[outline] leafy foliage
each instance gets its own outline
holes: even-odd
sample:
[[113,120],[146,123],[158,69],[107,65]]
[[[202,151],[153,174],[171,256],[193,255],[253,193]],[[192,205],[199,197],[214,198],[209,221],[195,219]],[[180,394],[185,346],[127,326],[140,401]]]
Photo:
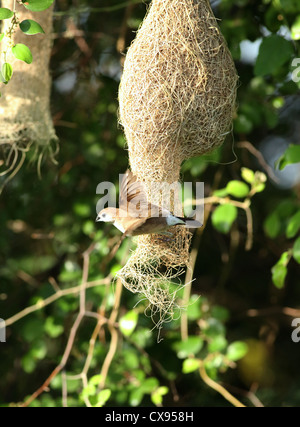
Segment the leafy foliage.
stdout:
[[[24,44],[19,43],[14,45],[13,40],[13,34],[20,29],[24,34],[29,35],[43,34],[44,30],[39,23],[31,19],[27,19],[20,22],[16,10],[11,10],[7,8],[0,8],[0,20],[6,19],[11,19],[8,29],[5,33],[0,34],[0,43],[5,39],[7,47],[4,51],[0,51],[0,56],[5,57],[5,62],[0,73],[0,83],[7,84],[11,79],[13,72],[13,68],[11,64],[6,61],[11,53],[16,58],[28,64],[31,64],[33,59],[30,49]],[[53,4],[54,0],[28,0],[18,2],[21,4],[27,9],[34,12],[40,12],[49,8]]]
[[[159,331],[155,330],[147,302],[119,286],[113,277],[129,256],[133,243],[129,239],[123,242],[115,258],[109,261],[109,254],[121,235],[117,229],[95,223],[96,185],[102,181],[118,182],[118,175],[128,167],[124,138],[117,119],[117,92],[123,55],[146,11],[144,2],[132,2],[129,10],[124,0],[84,1],[57,1],[56,5],[55,34],[64,35],[71,15],[75,30],[65,38],[58,36],[55,42],[51,64],[53,75],[52,105],[54,119],[61,142],[58,167],[47,163],[42,179],[38,180],[29,160],[26,167],[10,182],[0,199],[0,317],[7,320],[7,343],[1,343],[0,387],[2,391],[1,405],[6,406],[23,401],[39,388],[61,362],[73,327],[84,302],[84,315],[80,322],[66,365],[49,383],[49,392],[41,394],[29,404],[33,407],[70,406],[219,406],[230,405],[220,394],[208,387],[203,378],[203,368],[215,384],[223,384],[246,405],[299,406],[299,346],[291,340],[291,320],[299,313],[300,279],[299,271],[300,253],[299,180],[288,188],[280,185],[284,175],[299,162],[297,123],[299,118],[297,64],[294,60],[300,57],[298,37],[300,3],[296,0],[266,0],[262,2],[227,0],[212,3],[236,63],[240,80],[238,108],[232,133],[222,147],[209,155],[188,160],[182,167],[184,181],[205,181],[207,226],[193,237],[194,274],[179,291],[179,313]],[[13,62],[8,60],[2,62],[0,78],[3,83],[13,84]],[[272,155],[278,147],[276,136],[283,137],[286,143],[275,159],[263,150],[266,138],[274,138],[271,142]],[[53,4],[51,0],[29,0],[23,4],[29,10],[40,10]],[[29,34],[39,29],[38,24],[22,22],[13,28]],[[256,54],[245,56],[244,42],[256,47]],[[169,284],[178,291],[186,279],[183,275],[182,282]],[[0,10],[0,16],[13,20],[13,14]],[[23,60],[31,58],[27,50]],[[82,284],[88,284],[82,293]]]

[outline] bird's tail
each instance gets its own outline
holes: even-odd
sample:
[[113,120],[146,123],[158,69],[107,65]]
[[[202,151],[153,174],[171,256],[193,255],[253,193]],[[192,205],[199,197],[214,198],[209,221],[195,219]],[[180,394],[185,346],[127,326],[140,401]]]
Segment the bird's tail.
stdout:
[[175,217],[182,221],[183,221],[187,227],[188,228],[198,228],[204,226],[202,225],[204,224],[199,221],[192,218],[184,217],[179,217],[177,216]]

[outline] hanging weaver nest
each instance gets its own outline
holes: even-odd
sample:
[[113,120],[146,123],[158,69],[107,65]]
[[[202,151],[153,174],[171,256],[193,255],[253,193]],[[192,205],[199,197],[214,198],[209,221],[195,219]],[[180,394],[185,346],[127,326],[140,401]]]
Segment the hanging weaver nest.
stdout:
[[[49,100],[50,96],[51,80],[49,72],[49,61],[52,45],[51,33],[52,25],[52,7],[42,12],[32,12],[17,4],[17,15],[20,22],[26,19],[36,20],[47,33],[30,36],[23,33],[19,28],[12,32],[12,39],[4,37],[0,44],[0,52],[6,52],[6,60],[13,66],[13,75],[11,81],[6,85],[1,85],[0,112],[0,193],[3,188],[4,184],[14,176],[21,167],[29,151],[31,159],[36,159],[39,171],[43,157],[47,157],[54,161],[54,157],[58,147],[57,141],[50,112]],[[22,43],[28,46],[32,53],[33,61],[30,65],[13,57],[9,48],[10,44]],[[10,33],[11,25],[11,19],[2,21],[1,33]],[[2,0],[1,6],[11,9],[13,8],[13,0]]]
[[[180,166],[184,160],[207,153],[221,145],[230,130],[235,107],[237,80],[237,75],[232,58],[212,11],[208,0],[153,0],[146,17],[128,51],[124,65],[124,70],[119,91],[120,113],[120,121],[123,126],[128,145],[131,170],[146,187],[152,182],[161,181],[171,183],[178,182],[180,175]],[[167,315],[172,315],[174,296],[168,294],[168,288],[159,284],[177,278],[188,264],[189,257],[190,231],[177,226],[174,230],[174,240],[165,243],[156,235],[139,236],[137,249],[119,274],[124,285],[132,291],[144,294],[156,311],[160,311],[162,321]],[[149,192],[149,202],[158,202],[150,199],[156,196]]]

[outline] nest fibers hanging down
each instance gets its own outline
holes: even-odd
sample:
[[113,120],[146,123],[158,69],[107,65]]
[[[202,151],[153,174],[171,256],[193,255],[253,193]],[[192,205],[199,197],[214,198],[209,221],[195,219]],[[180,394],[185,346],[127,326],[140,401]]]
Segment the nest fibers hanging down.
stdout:
[[[50,111],[50,98],[51,80],[49,70],[49,63],[52,46],[52,27],[53,7],[41,12],[31,12],[22,5],[16,4],[17,17],[20,22],[27,19],[32,19],[38,22],[44,30],[46,34],[26,35],[17,26],[12,34],[12,39],[6,36],[0,43],[0,50],[3,54],[7,49],[6,61],[12,64],[13,74],[11,81],[6,85],[1,85],[0,114],[0,160],[1,164],[0,173],[0,193],[6,181],[12,178],[21,167],[27,152],[31,151],[31,158],[37,158],[39,167],[43,157],[50,157],[52,161],[57,147],[57,141]],[[21,42],[30,48],[33,58],[33,62],[28,64],[15,58],[8,47]],[[11,19],[2,20],[1,33],[10,33]],[[1,5],[12,10],[14,4],[13,0],[2,0]]]
[[[120,121],[123,126],[129,149],[129,158],[132,171],[148,190],[152,181],[172,183],[179,181],[181,163],[186,159],[207,153],[221,145],[230,130],[236,102],[237,75],[232,58],[212,11],[208,0],[153,0],[146,17],[128,51],[124,65],[124,70],[119,91]],[[173,314],[175,295],[169,292],[168,282],[179,278],[189,261],[190,231],[178,226],[174,228],[174,240],[164,241],[156,235],[139,236],[137,248],[119,275],[124,285],[132,291],[145,295],[155,312],[159,312],[162,321]],[[161,200],[161,195],[148,191],[149,201],[158,204]]]

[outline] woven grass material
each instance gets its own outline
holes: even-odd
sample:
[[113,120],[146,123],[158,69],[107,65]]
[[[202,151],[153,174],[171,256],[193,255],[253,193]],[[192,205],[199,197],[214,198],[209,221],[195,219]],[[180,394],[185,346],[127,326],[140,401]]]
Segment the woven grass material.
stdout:
[[[147,186],[152,181],[164,181],[170,183],[178,181],[180,176],[180,166],[184,160],[207,153],[221,145],[230,131],[233,115],[235,111],[237,76],[233,60],[207,0],[153,0],[145,19],[127,53],[119,91],[120,121],[123,126],[128,145],[131,170]],[[173,295],[167,296],[167,289],[158,285],[171,277],[175,278],[181,274],[182,268],[188,265],[190,236],[190,232],[177,226],[174,241],[163,242],[156,236],[143,236],[139,238],[137,249],[119,274],[125,286],[134,292],[142,292],[155,307],[161,309],[162,317],[172,312]],[[149,193],[150,202],[155,195]]]
[[[27,64],[15,58],[11,53],[7,56],[7,60],[13,67],[13,73],[12,80],[6,85],[1,85],[0,112],[0,157],[2,166],[0,170],[1,176],[10,177],[21,167],[27,152],[31,151],[31,158],[35,155],[41,162],[41,156],[52,155],[56,148],[57,140],[50,112],[50,98],[51,80],[49,72],[49,62],[52,45],[52,7],[42,12],[32,12],[17,4],[16,8],[20,22],[26,19],[33,19],[41,25],[46,34],[40,34],[32,36],[26,35],[18,28],[13,36],[13,43],[23,43],[29,47],[33,56],[33,64]],[[1,7],[13,8],[13,0],[1,0]],[[12,20],[3,20],[1,32],[6,32]],[[4,51],[7,46],[7,37],[0,44],[0,50]]]

